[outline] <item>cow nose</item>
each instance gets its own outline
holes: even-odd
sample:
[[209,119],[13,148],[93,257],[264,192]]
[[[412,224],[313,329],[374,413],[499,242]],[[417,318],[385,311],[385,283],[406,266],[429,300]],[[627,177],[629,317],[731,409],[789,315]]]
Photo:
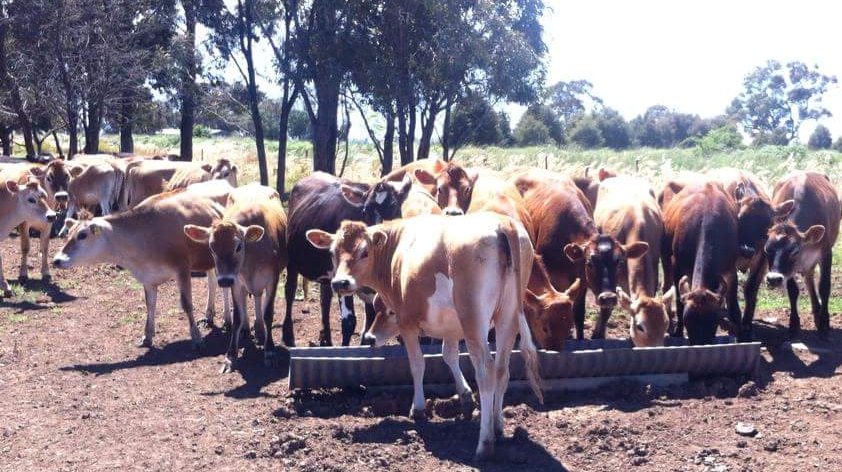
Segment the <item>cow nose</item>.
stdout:
[[771,272],[766,275],[766,281],[768,286],[773,288],[780,287],[783,283],[784,277],[781,273]]
[[61,203],[67,202],[69,197],[67,192],[61,191],[63,192],[57,192],[55,195],[55,200],[58,202],[63,202]]
[[336,279],[332,281],[331,285],[334,291],[340,291],[338,292],[347,291],[350,287],[350,281],[347,279]]
[[54,222],[56,219],[56,213],[52,211],[51,211],[46,214],[46,220],[49,222]]
[[448,216],[459,216],[464,215],[464,214],[463,210],[459,208],[449,207],[444,210],[444,214]]
[[612,306],[610,307],[616,306],[618,298],[616,293],[610,292],[602,292],[597,298],[598,304],[601,306]]
[[368,332],[363,336],[362,343],[364,345],[375,346],[376,342],[376,337],[369,332]]
[[234,277],[232,276],[219,276],[217,279],[218,285],[223,288],[229,288],[233,286],[234,284]]
[[739,251],[740,256],[746,258],[753,258],[756,252],[755,248],[752,247],[746,244],[740,246]]

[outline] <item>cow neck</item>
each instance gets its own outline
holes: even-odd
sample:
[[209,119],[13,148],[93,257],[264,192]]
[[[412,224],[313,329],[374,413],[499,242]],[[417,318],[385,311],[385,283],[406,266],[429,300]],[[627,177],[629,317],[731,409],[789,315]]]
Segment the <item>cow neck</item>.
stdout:
[[691,289],[696,290],[703,288],[711,288],[715,290],[719,281],[714,279],[718,274],[710,274],[711,265],[714,248],[710,246],[708,233],[715,230],[710,221],[710,212],[704,212],[702,217],[694,262],[691,284]]
[[394,270],[394,260],[400,234],[399,227],[397,223],[388,223],[372,227],[372,229],[378,229],[387,234],[387,241],[385,245],[381,247],[374,247],[371,254],[373,265],[372,275],[371,280],[365,281],[364,285],[371,287],[383,297],[389,306],[395,306],[393,298],[394,294],[394,287],[399,286],[399,279],[400,275],[398,270]]

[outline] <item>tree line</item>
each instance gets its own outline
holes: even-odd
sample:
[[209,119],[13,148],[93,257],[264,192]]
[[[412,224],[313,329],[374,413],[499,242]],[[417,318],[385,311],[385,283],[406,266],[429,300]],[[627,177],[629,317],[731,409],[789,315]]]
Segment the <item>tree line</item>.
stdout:
[[[540,23],[545,4],[539,0],[0,0],[0,144],[4,155],[11,154],[13,129],[20,135],[27,156],[38,156],[45,140],[53,140],[60,154],[97,153],[102,130],[120,134],[120,152],[134,152],[133,135],[176,126],[180,133],[180,159],[193,160],[193,136],[213,127],[254,137],[261,183],[269,184],[269,161],[264,140],[278,139],[276,187],[283,192],[288,138],[312,141],[314,170],[335,173],[338,148],[348,143],[352,114],[359,113],[385,173],[396,165],[432,156],[434,141],[440,144],[439,156],[449,161],[459,149],[469,144],[492,145],[576,144],[583,147],[690,146],[705,138],[732,144],[742,142],[740,130],[759,143],[787,143],[796,138],[802,122],[830,116],[820,98],[837,80],[805,64],[768,62],[745,77],[744,92],[719,117],[705,118],[655,106],[629,122],[602,102],[585,79],[545,85],[547,48]],[[264,51],[271,53],[272,98],[260,87]],[[499,107],[504,103],[518,103],[528,108],[514,128]],[[228,82],[220,70],[235,70],[238,79]],[[67,149],[63,149],[58,132],[68,135]],[[814,144],[824,146],[827,140],[817,138]]]

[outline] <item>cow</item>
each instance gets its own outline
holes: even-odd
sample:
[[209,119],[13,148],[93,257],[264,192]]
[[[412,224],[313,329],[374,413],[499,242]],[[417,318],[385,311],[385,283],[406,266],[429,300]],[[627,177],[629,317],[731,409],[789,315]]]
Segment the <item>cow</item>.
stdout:
[[[246,302],[247,294],[253,296],[255,315],[255,338],[263,345],[265,364],[272,365],[276,357],[275,347],[272,337],[272,326],[274,318],[274,303],[281,274],[287,262],[286,237],[287,220],[278,193],[269,187],[252,184],[236,189],[229,198],[234,201],[225,211],[221,220],[208,227],[191,224],[184,226],[184,232],[192,240],[209,246],[213,257],[219,286],[225,288],[232,288],[234,307],[230,342],[222,372],[231,372],[235,367],[238,354],[241,328],[248,325]],[[292,326],[285,326],[284,330],[291,330]]]
[[[414,389],[414,397],[410,415],[417,419],[424,418],[425,400],[423,390],[424,362],[418,336],[423,333],[443,340],[443,357],[455,378],[459,395],[463,402],[471,402],[471,391],[459,367],[459,341],[464,339],[475,370],[481,406],[480,433],[475,460],[485,460],[493,454],[495,437],[504,433],[502,405],[509,378],[509,359],[517,334],[521,337],[520,346],[530,384],[537,397],[543,402],[537,354],[522,307],[527,278],[533,258],[532,246],[522,225],[505,216],[489,213],[478,213],[455,218],[438,215],[425,215],[369,227],[359,222],[343,222],[335,234],[319,230],[308,230],[307,239],[315,247],[329,251],[334,264],[333,288],[343,295],[349,295],[366,286],[374,289],[395,312],[393,316],[381,318],[383,326],[372,326],[370,334],[380,346],[398,332],[406,345]],[[487,338],[492,325],[496,331],[496,356],[492,357]]]
[[774,223],[786,220],[795,207],[795,200],[786,200],[777,205],[773,205],[766,189],[757,177],[748,171],[731,168],[712,169],[706,173],[707,177],[723,186],[727,194],[735,199],[738,213],[738,232],[739,256],[737,264],[739,271],[747,273],[744,289],[745,308],[743,313],[741,331],[744,340],[749,341],[753,338],[753,321],[759,287],[767,269],[766,256],[763,249],[770,229]]
[[[830,332],[829,302],[831,283],[832,249],[838,237],[841,207],[837,191],[825,174],[811,171],[796,171],[782,178],[775,186],[772,199],[774,205],[779,206],[790,200],[794,200],[795,204],[788,221],[775,224],[769,231],[764,251],[770,268],[765,281],[770,288],[781,288],[785,282],[790,304],[790,316],[789,331],[791,336],[797,336],[800,331],[800,319],[797,307],[799,289],[794,277],[797,273],[803,276],[807,289],[818,335],[824,339]],[[814,277],[816,266],[820,266],[820,280],[817,294]]]
[[191,184],[218,178],[229,181],[233,187],[237,184],[235,166],[230,167],[230,161],[221,158],[215,166],[209,163],[179,162],[146,159],[127,164],[126,172],[126,184],[121,208],[125,210],[134,207],[146,198],[166,191],[186,187]]
[[690,171],[682,171],[667,181],[658,195],[657,200],[659,205],[663,211],[675,195],[681,191],[686,185],[701,184],[709,181],[718,184],[718,182],[712,181],[703,174],[698,172]]
[[[0,174],[0,214],[0,242],[6,239],[13,228],[25,223],[36,226],[49,224],[56,219],[56,213],[50,206],[46,192],[40,185],[39,181],[31,175],[25,183],[20,184],[17,179],[10,179],[4,180]],[[3,274],[2,259],[0,259],[0,298],[12,296],[12,292]],[[26,258],[21,261],[21,274],[25,274]]]
[[599,168],[596,178],[589,176],[590,167],[587,167],[583,176],[576,176],[572,177],[574,183],[582,192],[588,200],[592,209],[595,209],[597,205],[599,190],[601,181],[618,175],[614,172],[603,168]]
[[619,306],[630,315],[630,338],[636,347],[662,346],[669,326],[670,315],[676,292],[673,288],[661,297],[656,296],[659,288],[658,275],[663,229],[663,219],[653,191],[647,182],[637,177],[622,176],[607,178],[601,181],[594,217],[594,221],[599,231],[610,235],[627,248],[636,243],[644,243],[649,247],[641,257],[628,259],[618,270],[618,285],[617,290]]
[[727,195],[722,186],[706,181],[689,184],[671,198],[664,211],[664,238],[661,246],[665,283],[671,283],[678,293],[676,320],[674,335],[683,337],[685,325],[690,343],[694,345],[714,343],[717,328],[723,320],[723,312],[726,305],[731,324],[730,328],[737,332],[738,341],[743,339],[740,333],[741,316],[737,298],[737,282],[738,234],[737,211],[734,199]]
[[[314,228],[335,233],[343,220],[363,221],[367,224],[375,224],[401,217],[401,206],[409,193],[412,183],[406,176],[399,182],[379,182],[374,185],[355,183],[321,172],[315,172],[297,183],[290,193],[287,234],[287,246],[289,253],[285,288],[286,310],[284,322],[283,341],[286,346],[295,346],[292,325],[292,305],[294,300],[298,274],[309,280],[320,281],[322,326],[319,341],[321,345],[331,345],[329,310],[332,292],[329,282],[332,270],[330,254],[314,247],[307,242],[306,232]],[[339,296],[343,344],[348,345],[356,326],[356,317],[353,306],[353,298]],[[361,295],[365,303],[366,329],[374,319],[373,294],[362,291]]]
[[108,215],[119,206],[124,185],[125,177],[124,169],[111,157],[110,159],[86,160],[84,165],[72,165],[70,169],[71,178],[68,187],[69,200],[68,211],[68,216],[74,216],[77,208],[95,207],[99,209],[101,215]]
[[[63,269],[77,266],[104,263],[118,264],[126,269],[143,285],[147,312],[145,330],[137,345],[141,347],[153,347],[158,286],[175,278],[179,289],[181,306],[187,316],[192,344],[195,350],[202,346],[202,338],[194,319],[192,298],[191,271],[209,272],[209,279],[213,278],[214,261],[208,246],[194,242],[185,235],[183,229],[185,225],[192,224],[209,227],[223,216],[223,208],[211,199],[183,190],[177,190],[149,198],[131,210],[85,221],[70,221],[68,240],[53,259],[53,266]],[[209,290],[208,307],[212,306],[213,290]]]
[[[595,297],[600,310],[600,315],[593,329],[592,338],[604,338],[608,319],[618,300],[616,292],[618,271],[628,260],[641,257],[649,249],[645,243],[637,242],[624,246],[610,235],[599,232],[591,216],[592,210],[589,202],[570,177],[550,171],[540,169],[512,170],[508,177],[522,195],[533,224],[536,241],[535,245],[536,253],[542,256],[553,285],[561,288],[570,286],[577,278],[582,280]],[[580,290],[574,304],[574,317],[577,339],[584,339],[585,300],[586,290]]]
[[230,160],[220,157],[212,167],[210,164],[190,167],[182,167],[177,170],[167,184],[166,190],[173,190],[186,187],[193,184],[210,180],[225,180],[229,182],[232,187],[236,187],[238,183],[237,179],[238,169]]
[[439,159],[419,159],[392,171],[382,178],[381,181],[386,182],[401,182],[407,174],[412,177],[417,169],[420,169],[432,175],[436,175],[442,171],[447,166],[447,162]]

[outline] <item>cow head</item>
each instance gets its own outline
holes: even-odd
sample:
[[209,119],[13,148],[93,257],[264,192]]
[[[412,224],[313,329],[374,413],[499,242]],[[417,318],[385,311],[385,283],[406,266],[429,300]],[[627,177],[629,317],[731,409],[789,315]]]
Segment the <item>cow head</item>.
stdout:
[[[80,166],[69,166],[61,159],[51,161],[47,166],[39,167],[35,166],[30,168],[30,173],[40,181],[50,198],[54,200],[59,205],[63,206],[67,204],[69,199],[68,194],[68,187],[71,177],[77,176],[83,168]],[[75,170],[76,174],[72,174]]]
[[475,179],[470,177],[464,168],[457,164],[449,163],[436,177],[422,169],[416,169],[414,173],[417,180],[430,191],[445,215],[454,216],[465,214],[470,206]]
[[769,271],[766,276],[767,285],[772,288],[779,288],[796,273],[808,270],[815,266],[821,256],[821,243],[825,234],[825,227],[821,225],[815,225],[808,228],[805,232],[801,232],[791,223],[779,223],[769,230],[765,251],[769,266]]
[[64,245],[53,258],[53,266],[59,268],[69,268],[75,266],[93,264],[105,261],[112,251],[109,247],[107,238],[111,231],[111,225],[104,217],[98,217],[86,221],[67,218],[65,223],[68,228],[68,238]]
[[343,184],[341,187],[342,195],[347,202],[361,210],[362,220],[369,225],[379,224],[385,221],[401,218],[401,207],[408,195],[412,185],[411,179],[406,175],[401,182],[382,181],[378,182],[365,191],[353,186]]
[[263,237],[265,231],[263,227],[255,225],[244,227],[235,223],[226,221],[215,223],[211,228],[186,224],[183,229],[186,236],[195,242],[209,245],[214,260],[218,283],[220,287],[232,287],[242,267],[247,244],[260,241]]
[[664,345],[664,337],[667,332],[675,300],[675,287],[671,288],[667,293],[658,298],[654,298],[646,296],[637,296],[633,298],[617,286],[617,291],[620,307],[631,315],[630,326],[630,337],[636,347],[655,347]]
[[389,236],[380,229],[367,227],[364,223],[358,222],[344,221],[335,235],[321,230],[309,230],[306,234],[308,241],[316,248],[330,250],[333,261],[334,275],[331,283],[333,290],[342,295],[351,295],[371,280],[374,268],[374,254],[386,245]]
[[15,214],[17,220],[33,224],[41,224],[46,222],[50,223],[56,220],[56,214],[50,206],[48,200],[47,193],[40,185],[39,181],[33,177],[29,177],[25,184],[20,184],[13,180],[6,181],[4,185],[5,190],[13,197],[16,203],[15,208]]
[[564,341],[569,334],[573,324],[572,315],[573,305],[583,287],[578,278],[565,292],[558,292],[554,288],[539,296],[526,289],[524,304],[524,311],[535,342],[540,348],[557,351],[562,350]]
[[628,259],[635,259],[644,256],[650,246],[645,242],[637,242],[623,245],[611,236],[603,234],[597,234],[584,244],[580,245],[573,243],[564,246],[564,253],[572,262],[585,261],[585,277],[587,285],[596,296],[598,305],[603,309],[612,309],[617,303],[617,295],[614,290],[617,285],[618,271],[625,268]]
[[705,288],[691,289],[688,276],[683,276],[679,283],[679,288],[681,300],[684,305],[683,320],[687,332],[690,345],[714,344],[717,328],[724,319],[724,312],[725,294],[727,290],[727,282],[720,277],[719,285],[715,292]]
[[227,180],[233,187],[237,187],[238,183],[237,177],[238,169],[229,159],[221,158],[217,160],[216,164],[209,169],[212,179]]
[[788,200],[774,207],[765,199],[752,195],[747,195],[744,184],[740,183],[736,187],[734,193],[738,206],[738,235],[740,257],[751,258],[761,250],[769,228],[776,222],[786,220],[794,208],[794,200]]
[[379,294],[375,296],[373,303],[375,311],[375,317],[365,336],[367,342],[375,347],[379,347],[384,345],[392,338],[398,335],[400,331],[397,319],[397,314],[388,308],[381,296]]

